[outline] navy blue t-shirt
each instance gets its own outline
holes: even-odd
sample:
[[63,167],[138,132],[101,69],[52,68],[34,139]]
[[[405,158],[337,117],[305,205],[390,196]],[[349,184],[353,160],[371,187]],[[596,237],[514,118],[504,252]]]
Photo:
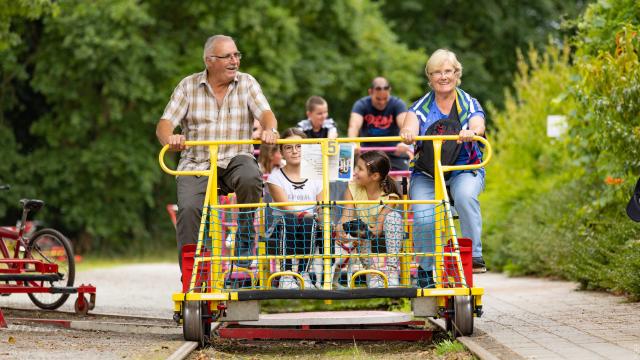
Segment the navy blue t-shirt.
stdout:
[[[389,101],[385,109],[381,111],[373,107],[370,95],[357,100],[352,109],[352,112],[363,116],[363,124],[360,130],[359,137],[399,136],[399,130],[396,119],[399,114],[406,111],[406,105],[402,100],[394,96],[390,96]],[[396,146],[397,142],[378,142],[374,143],[361,143],[362,147],[373,146]]]

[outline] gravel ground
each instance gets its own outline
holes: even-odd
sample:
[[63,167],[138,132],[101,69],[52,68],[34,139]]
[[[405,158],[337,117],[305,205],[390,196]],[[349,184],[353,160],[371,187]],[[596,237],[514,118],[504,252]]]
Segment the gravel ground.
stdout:
[[43,326],[35,326],[24,323],[10,324],[8,329],[0,330],[0,359],[94,359],[98,360],[115,359],[165,359],[177,349],[182,343],[182,337],[178,335],[130,334],[95,331],[83,331]]

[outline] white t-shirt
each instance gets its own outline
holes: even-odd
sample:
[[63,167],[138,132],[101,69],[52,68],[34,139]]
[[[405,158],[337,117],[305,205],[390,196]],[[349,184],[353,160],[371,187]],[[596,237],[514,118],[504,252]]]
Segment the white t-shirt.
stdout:
[[[317,195],[321,193],[322,189],[322,185],[320,181],[311,179],[307,179],[297,182],[291,181],[281,169],[274,170],[268,177],[267,183],[277,185],[284,191],[287,196],[288,201],[294,202],[299,201],[316,201]],[[297,211],[313,209],[313,205],[301,205],[291,207]],[[274,214],[282,214],[282,212],[274,208]]]

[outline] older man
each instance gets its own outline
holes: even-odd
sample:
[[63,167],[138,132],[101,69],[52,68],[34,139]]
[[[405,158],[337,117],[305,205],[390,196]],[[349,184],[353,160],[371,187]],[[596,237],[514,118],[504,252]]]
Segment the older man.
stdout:
[[[399,130],[403,125],[404,118],[406,114],[406,104],[400,99],[391,95],[391,87],[387,79],[383,77],[377,77],[372,80],[371,86],[368,90],[368,96],[362,98],[356,101],[353,106],[349,121],[348,132],[349,137],[366,137],[399,136]],[[409,147],[403,143],[393,142],[386,142],[366,143],[360,145],[364,147],[395,146],[397,151],[389,154],[392,166],[392,170],[408,170],[408,155]]]
[[[255,135],[265,143],[274,144],[278,136],[277,121],[257,81],[250,75],[238,71],[242,55],[231,37],[223,35],[214,35],[207,40],[204,47],[203,59],[206,69],[183,79],[174,90],[156,129],[156,135],[162,145],[169,144],[171,150],[182,152],[177,170],[210,170],[209,148],[200,146],[187,148],[184,142],[188,140],[214,140],[247,139],[251,137],[254,118],[259,120],[263,131]],[[253,155],[251,145],[226,145],[219,148],[218,159],[218,184],[221,194],[235,192],[239,203],[259,203],[263,184],[260,171]],[[177,240],[180,253],[183,245],[196,243],[208,178],[204,176],[177,176],[178,213],[177,220]],[[252,255],[254,233],[252,209],[243,209],[238,218],[238,230],[236,234],[236,256]],[[247,267],[252,261],[237,261],[238,266]],[[174,134],[174,130],[179,125],[181,129],[181,134]]]

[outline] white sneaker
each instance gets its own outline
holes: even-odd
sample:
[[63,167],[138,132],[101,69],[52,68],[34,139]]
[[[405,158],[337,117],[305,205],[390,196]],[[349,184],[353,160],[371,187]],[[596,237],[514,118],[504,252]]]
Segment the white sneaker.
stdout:
[[378,276],[370,276],[367,280],[368,287],[371,288],[384,288],[384,282],[382,278]]
[[312,282],[309,274],[308,273],[304,273],[302,277],[303,277],[304,283],[304,289],[315,289],[317,288],[313,282]]
[[299,286],[295,279],[291,276],[282,276],[280,280],[279,288],[282,289],[299,289]]
[[398,287],[400,286],[400,282],[399,275],[397,271],[389,271],[388,276],[388,287]]

